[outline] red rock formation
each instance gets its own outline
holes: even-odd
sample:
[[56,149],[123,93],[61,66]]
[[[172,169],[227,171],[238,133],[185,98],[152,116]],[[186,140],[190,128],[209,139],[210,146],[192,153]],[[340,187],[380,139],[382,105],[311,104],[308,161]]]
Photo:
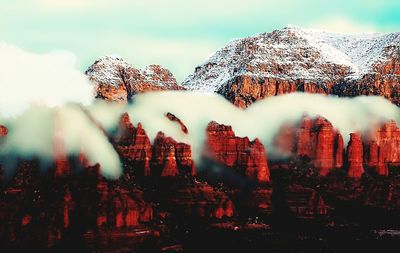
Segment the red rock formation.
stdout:
[[333,168],[342,166],[343,148],[343,140],[340,134],[335,130],[330,122],[325,119],[317,118],[316,123],[318,133],[317,138],[316,149],[315,166],[320,169],[320,174],[324,176]]
[[300,126],[285,125],[279,132],[274,141],[279,151],[284,154],[289,155],[296,155],[300,157],[306,158],[311,160],[316,168],[320,169],[320,175],[325,176],[332,168],[341,168],[343,165],[343,161],[344,145],[342,136],[333,126],[329,121],[321,117],[314,119],[305,116],[301,122]]
[[145,131],[140,124],[135,128],[130,121],[128,114],[126,113],[122,115],[117,133],[114,138],[114,143],[117,150],[121,157],[131,162],[135,170],[141,170],[138,175],[150,176],[153,172],[157,175],[168,176],[175,176],[181,173],[188,173],[193,175],[195,171],[194,163],[192,159],[191,146],[184,143],[179,143],[160,132],[156,137],[152,146]]
[[368,166],[376,168],[378,174],[381,175],[387,176],[389,172],[388,167],[391,164],[396,164],[400,163],[400,130],[394,121],[390,121],[385,123],[382,127],[378,129],[370,141],[367,141],[366,146],[365,162]]
[[[221,88],[218,93],[225,97],[235,105],[241,108],[247,108],[254,102],[262,99],[266,97],[282,95],[287,93],[300,92],[319,94],[329,94],[347,97],[351,97],[361,95],[375,95],[382,96],[400,106],[400,101],[397,95],[399,93],[400,81],[400,75],[380,74],[369,75],[365,75],[362,79],[354,81],[334,80],[320,84],[299,79],[295,80],[284,80],[276,78],[264,78],[248,76],[239,76],[234,78],[228,85]],[[390,64],[387,68],[391,69]],[[396,71],[394,68],[390,70]]]
[[140,170],[140,174],[147,176],[151,174],[150,166],[150,162],[152,155],[152,150],[150,141],[145,131],[140,123],[138,125],[136,129],[130,121],[129,115],[126,113],[121,116],[118,130],[116,135],[114,139],[115,146],[118,152],[122,158],[127,159],[132,162],[135,169]]
[[363,161],[363,144],[361,138],[361,134],[357,133],[351,133],[350,136],[350,140],[348,144],[347,150],[347,154],[348,172],[349,177],[356,178],[360,178],[364,172]]
[[0,125],[0,137],[6,136],[8,134],[8,130],[7,127],[6,127],[2,125]]
[[238,170],[249,178],[257,179],[260,182],[269,182],[269,171],[265,149],[261,142],[257,139],[251,142],[247,137],[243,138],[237,137],[230,126],[222,125],[215,122],[211,122],[206,129],[207,134],[206,153],[205,155],[228,167]]
[[177,122],[180,126],[183,133],[188,134],[188,130],[186,126],[184,125],[182,121],[173,114],[168,112],[166,115],[167,118],[174,122]]
[[225,97],[235,105],[241,108],[246,108],[254,102],[270,96],[276,96],[289,93],[298,92],[303,92],[325,94],[327,93],[326,88],[329,87],[330,93],[333,93],[333,84],[327,81],[324,85],[313,82],[309,82],[300,79],[294,80],[287,80],[276,78],[262,78],[254,76],[243,75],[234,78],[228,84],[217,91],[217,92]]
[[71,212],[72,212],[74,207],[74,203],[72,195],[68,188],[66,190],[63,200],[63,226],[64,228],[68,228],[70,226]]
[[153,144],[151,166],[153,170],[156,170],[156,175],[167,176],[175,176],[182,173],[188,173],[193,175],[195,173],[194,168],[194,164],[192,158],[191,149],[190,145],[183,143],[179,143],[170,137],[166,137],[164,133],[159,132],[156,137]]
[[290,156],[296,150],[296,146],[297,134],[298,128],[297,127],[290,124],[283,124],[279,130],[277,136],[275,136],[274,140],[274,144],[277,150],[281,155],[286,156]]

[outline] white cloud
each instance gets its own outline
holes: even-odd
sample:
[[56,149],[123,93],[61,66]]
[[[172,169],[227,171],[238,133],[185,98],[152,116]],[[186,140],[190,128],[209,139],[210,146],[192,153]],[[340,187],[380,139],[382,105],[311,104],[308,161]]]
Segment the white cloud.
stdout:
[[52,106],[61,105],[68,102],[74,102],[86,104],[92,103],[93,95],[92,87],[85,75],[75,68],[75,56],[67,52],[56,52],[45,54],[36,54],[25,51],[17,47],[5,44],[0,44],[0,113],[7,114],[15,114],[20,112],[29,107],[31,103],[37,103]]
[[[259,138],[266,148],[269,155],[274,154],[279,156],[279,151],[274,144],[273,140],[283,125],[287,123],[298,123],[306,113],[311,117],[321,116],[327,119],[342,133],[345,143],[347,144],[350,133],[360,131],[366,133],[377,128],[381,123],[390,120],[395,120],[400,124],[400,112],[399,108],[382,97],[368,97],[342,98],[331,96],[302,93],[295,93],[267,98],[257,102],[246,110],[241,110],[219,95],[182,91],[165,91],[140,94],[135,97],[135,102],[122,110],[128,112],[134,124],[141,123],[149,136],[150,140],[154,139],[157,133],[161,131],[178,141],[187,143],[191,145],[194,158],[197,162],[203,153],[205,134],[205,129],[210,121],[215,121],[219,123],[232,126],[237,136],[247,137],[251,139]],[[95,105],[88,109],[96,120],[109,129],[113,129],[111,122],[118,123],[116,116],[121,112],[121,108]],[[177,125],[168,120],[165,116],[166,112],[171,112],[181,120],[187,126],[189,134],[184,134]]]
[[67,153],[71,155],[76,155],[80,152],[84,153],[92,164],[99,162],[102,166],[102,173],[107,176],[118,177],[121,169],[119,159],[117,154],[102,131],[87,116],[80,106],[69,104],[74,103],[89,105],[94,100],[93,88],[88,79],[81,71],[75,68],[75,56],[67,52],[56,52],[44,54],[37,54],[25,51],[17,47],[0,43],[0,124],[6,126],[9,131],[7,137],[0,147],[0,161],[8,171],[12,171],[19,157],[29,159],[33,157],[41,157],[44,166],[52,162],[54,158],[54,144],[53,139],[56,133],[60,134]]
[[315,22],[315,21],[309,25],[307,25],[311,28],[314,28],[323,30],[345,34],[353,34],[366,33],[375,32],[378,30],[374,25],[365,23],[357,23],[357,22],[344,17],[336,16],[319,21]]

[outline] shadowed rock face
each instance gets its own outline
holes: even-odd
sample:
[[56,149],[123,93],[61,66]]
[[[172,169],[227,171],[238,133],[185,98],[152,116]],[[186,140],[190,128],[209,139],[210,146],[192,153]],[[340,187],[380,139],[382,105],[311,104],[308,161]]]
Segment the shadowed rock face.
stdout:
[[173,190],[171,195],[168,199],[169,206],[174,207],[178,207],[184,215],[191,216],[221,219],[225,217],[232,217],[237,214],[235,208],[233,201],[228,196],[226,193],[211,186],[205,182],[200,182],[196,180],[195,181]]
[[107,56],[99,59],[85,72],[94,85],[96,97],[108,101],[113,101],[125,103],[131,100],[133,95],[140,93],[151,91],[174,90],[183,90],[184,88],[178,85],[175,78],[169,70],[165,69],[158,65],[150,65],[143,69],[137,69],[120,58],[111,56]]
[[[153,208],[152,204],[144,200],[144,195],[142,190],[135,186],[126,187],[119,181],[108,181],[100,175],[100,165],[85,167],[79,174],[56,175],[47,178],[43,175],[39,175],[39,163],[31,162],[22,162],[19,167],[21,177],[1,191],[1,203],[3,207],[0,212],[0,217],[8,222],[0,224],[1,238],[3,243],[3,237],[9,238],[6,243],[10,245],[16,244],[21,246],[34,245],[41,245],[45,248],[52,248],[63,240],[69,241],[81,236],[89,230],[104,231],[111,234],[117,231],[143,226],[153,219]],[[136,236],[140,236],[139,232]]]

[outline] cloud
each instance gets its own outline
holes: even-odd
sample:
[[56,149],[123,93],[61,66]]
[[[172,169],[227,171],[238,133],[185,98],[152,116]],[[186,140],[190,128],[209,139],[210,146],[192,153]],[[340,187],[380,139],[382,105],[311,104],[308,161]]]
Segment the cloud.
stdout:
[[93,88],[86,76],[74,67],[75,57],[67,52],[56,52],[44,54],[36,54],[25,51],[17,47],[5,44],[0,44],[0,124],[5,125],[9,130],[6,139],[2,141],[0,148],[0,159],[8,171],[14,169],[18,158],[30,159],[36,157],[41,157],[42,166],[48,166],[54,161],[54,137],[56,133],[60,133],[60,137],[66,151],[70,155],[77,155],[82,151],[92,164],[99,162],[103,166],[102,174],[111,177],[118,177],[121,169],[118,155],[102,131],[90,120],[82,109],[81,105],[89,105],[93,100]]
[[324,30],[331,32],[334,32],[346,34],[355,34],[364,33],[377,32],[378,28],[374,25],[366,23],[357,22],[352,20],[345,17],[336,16],[334,17],[333,17],[318,21],[314,21],[309,25],[307,25],[311,28],[314,28]]
[[[348,98],[302,93],[296,93],[266,98],[253,104],[250,108],[244,111],[237,108],[220,95],[178,91],[166,91],[141,94],[136,96],[133,104],[124,108],[107,105],[103,103],[91,106],[88,110],[96,120],[108,129],[115,129],[119,113],[126,111],[135,125],[141,123],[152,141],[160,130],[178,141],[190,144],[192,148],[194,158],[198,163],[204,148],[205,130],[210,121],[217,121],[218,123],[232,126],[237,136],[253,138],[259,138],[265,146],[269,155],[274,154],[279,156],[279,150],[275,146],[274,139],[282,126],[289,123],[296,124],[307,114],[311,117],[321,116],[327,119],[341,132],[346,145],[349,139],[350,133],[359,131],[367,134],[389,120],[396,120],[400,125],[400,109],[382,97],[364,97]],[[173,113],[187,126],[189,134],[184,134],[179,126],[168,120],[164,115],[169,112]]]
[[[267,149],[267,155],[281,155],[273,140],[283,125],[290,123],[297,124],[305,114],[314,117],[321,116],[329,120],[342,134],[346,144],[351,132],[361,132],[368,133],[375,129],[388,120],[395,120],[400,124],[400,111],[398,107],[381,97],[367,97],[345,98],[313,94],[296,93],[267,98],[254,104],[246,110],[241,110],[219,95],[182,91],[166,91],[164,92],[153,92],[137,95],[133,104],[124,106],[104,102],[96,103],[84,108],[76,105],[64,105],[59,107],[33,106],[16,117],[0,117],[0,123],[8,127],[9,133],[0,147],[0,160],[9,174],[15,167],[15,163],[19,157],[27,159],[39,156],[47,165],[55,158],[54,139],[56,133],[68,155],[77,155],[81,152],[87,156],[92,164],[100,162],[103,175],[113,178],[118,178],[122,170],[119,158],[105,134],[101,131],[97,124],[99,124],[111,134],[116,129],[121,112],[127,112],[135,125],[141,122],[151,141],[161,131],[178,141],[190,144],[194,160],[199,163],[204,150],[206,134],[205,129],[210,121],[216,121],[221,124],[231,125],[237,136],[260,139]],[[166,112],[174,113],[187,127],[189,134],[184,134],[179,126],[165,117]]]
[[97,163],[101,164],[101,173],[105,176],[111,178],[119,178],[121,171],[121,164],[117,153],[100,128],[87,115],[80,105],[65,105],[58,107],[49,107],[42,105],[33,105],[23,112],[15,116],[9,117],[0,115],[0,124],[5,125],[8,129],[8,134],[2,141],[0,147],[0,162],[5,169],[7,175],[10,175],[15,170],[17,162],[22,158],[28,160],[39,157],[42,170],[52,167],[55,159],[60,155],[60,148],[63,153],[61,155],[78,157],[82,152],[92,165]]
[[71,53],[65,52],[56,52],[44,54],[36,54],[28,52],[14,46],[2,43],[0,47],[0,112],[3,114],[16,114],[28,108],[31,103],[36,103],[51,106],[55,106],[64,104],[68,102],[75,102],[85,104],[91,103],[93,96],[92,86],[85,75],[75,68],[75,57]]

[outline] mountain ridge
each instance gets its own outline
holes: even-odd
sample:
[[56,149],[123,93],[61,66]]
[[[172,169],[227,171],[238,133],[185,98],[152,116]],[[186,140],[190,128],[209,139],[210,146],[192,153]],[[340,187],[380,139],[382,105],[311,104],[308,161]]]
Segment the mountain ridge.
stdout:
[[[378,64],[385,60],[384,48],[391,46],[400,47],[400,33],[381,34],[377,33],[353,35],[349,35],[302,28],[294,26],[288,26],[280,30],[276,30],[241,39],[235,39],[219,50],[201,65],[196,68],[195,72],[187,77],[182,84],[189,89],[211,92],[215,92],[226,82],[240,75],[250,75],[279,78],[289,80],[304,79],[310,81],[316,81],[331,80],[336,73],[332,70],[328,72],[322,72],[309,64],[325,65],[323,64],[341,65],[348,69],[341,77],[349,79],[359,79],[365,74],[370,73],[374,64]],[[274,65],[294,65],[289,71],[283,72]],[[253,69],[249,68],[257,65],[264,68]],[[298,62],[294,60],[304,60]]]

